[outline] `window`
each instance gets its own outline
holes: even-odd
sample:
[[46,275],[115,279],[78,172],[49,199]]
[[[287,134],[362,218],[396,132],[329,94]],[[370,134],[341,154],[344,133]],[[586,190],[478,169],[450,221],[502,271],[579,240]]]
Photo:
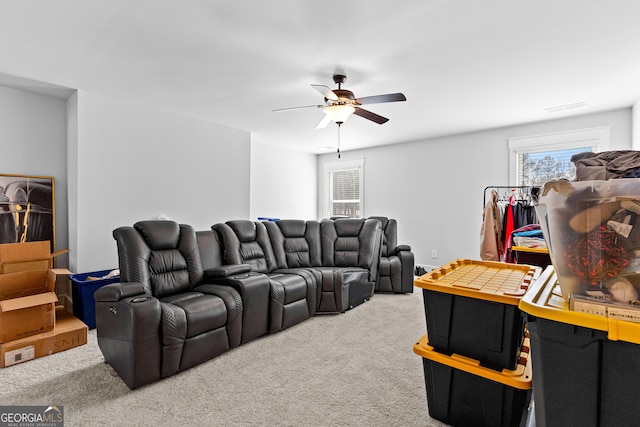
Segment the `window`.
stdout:
[[575,166],[571,161],[571,157],[575,154],[587,151],[597,152],[609,150],[610,126],[601,127],[549,134],[509,139],[510,161],[510,182],[514,185],[525,185],[540,186],[548,181],[566,178],[570,180],[575,179]]
[[518,168],[517,185],[536,186],[540,186],[548,181],[563,179],[573,180],[575,176],[575,166],[571,161],[571,157],[576,154],[588,151],[594,152],[598,148],[593,146],[586,146],[578,148],[536,152],[532,151],[528,152],[520,152],[518,155]]
[[325,182],[324,186],[325,202],[324,217],[343,216],[354,218],[358,218],[362,216],[363,199],[363,175],[364,159],[350,161],[343,161],[325,164],[324,171]]

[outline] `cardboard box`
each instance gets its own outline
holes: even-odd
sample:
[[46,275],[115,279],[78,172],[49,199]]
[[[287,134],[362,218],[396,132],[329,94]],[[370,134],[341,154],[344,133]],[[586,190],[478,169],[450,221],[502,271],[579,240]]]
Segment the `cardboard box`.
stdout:
[[[69,251],[66,249],[50,253],[50,241],[36,241],[32,242],[0,244],[0,274],[6,274],[27,271],[43,271],[52,268],[54,258]],[[67,308],[70,312],[73,310],[72,301],[72,295],[70,281],[68,276],[72,273],[65,269],[53,269],[57,272],[55,291],[59,302]]]
[[0,275],[0,343],[23,338],[53,330],[55,323],[55,304],[58,299],[54,291],[56,280],[56,270],[39,270],[5,274]]
[[29,337],[0,344],[0,368],[7,367],[30,360],[66,350],[83,345],[87,343],[87,334],[88,328],[83,322],[76,318],[63,307],[58,305],[55,310],[56,323],[55,328],[51,331]]
[[58,298],[58,305],[64,306],[69,312],[73,313],[73,304],[72,291],[71,280],[72,272],[67,269],[52,269],[56,274],[55,292]]
[[66,249],[51,253],[50,249],[51,245],[49,241],[37,241],[31,242],[0,244],[0,274],[28,271],[46,270],[53,268],[53,258],[69,251]]
[[58,297],[58,304],[63,306],[71,313],[73,313],[73,300],[71,288],[71,281],[68,274],[63,276],[56,276],[56,294]]

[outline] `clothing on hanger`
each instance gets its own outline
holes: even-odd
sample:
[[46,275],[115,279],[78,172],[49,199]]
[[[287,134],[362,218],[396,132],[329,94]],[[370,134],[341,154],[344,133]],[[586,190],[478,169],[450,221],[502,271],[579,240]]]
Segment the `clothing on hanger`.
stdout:
[[493,190],[489,201],[486,205],[483,212],[483,222],[481,230],[481,235],[480,256],[482,260],[500,261],[503,252],[502,233],[501,225],[502,223],[502,214],[498,205],[498,195],[497,191]]
[[487,190],[491,190],[490,198],[483,208],[483,222],[481,232],[480,256],[482,260],[501,261],[509,262],[512,242],[511,236],[514,230],[533,224],[538,224],[535,208],[531,200],[531,195],[536,187],[526,186],[493,186],[485,188],[485,202]]

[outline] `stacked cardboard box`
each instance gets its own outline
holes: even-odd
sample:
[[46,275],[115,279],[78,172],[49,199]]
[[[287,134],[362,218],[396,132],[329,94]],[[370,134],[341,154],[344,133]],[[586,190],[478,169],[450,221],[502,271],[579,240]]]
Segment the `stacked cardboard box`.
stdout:
[[51,270],[39,270],[4,274],[0,275],[0,343],[22,338],[41,333],[50,331],[54,328],[55,322],[54,310],[57,299],[54,291],[55,281],[55,273]]
[[[3,274],[28,271],[39,271],[53,269],[53,259],[58,256],[68,252],[67,248],[51,253],[49,241],[39,241],[37,242],[14,243],[8,244],[0,244],[0,274]],[[56,269],[56,274],[55,292],[58,298],[58,303],[64,306],[67,310],[72,311],[72,295],[69,277],[70,273],[64,269]]]
[[70,313],[62,306],[57,306],[55,310],[55,326],[53,330],[32,336],[11,341],[0,344],[0,368],[11,366],[23,362],[73,348],[87,343],[87,326],[82,322]]
[[80,345],[85,344],[87,339],[87,326],[79,320],[67,313],[63,306],[56,310],[58,299],[56,292],[56,284],[69,277],[70,273],[67,269],[51,269],[53,257],[65,251],[51,254],[49,242],[27,242],[16,244],[0,244],[0,367],[8,366]]

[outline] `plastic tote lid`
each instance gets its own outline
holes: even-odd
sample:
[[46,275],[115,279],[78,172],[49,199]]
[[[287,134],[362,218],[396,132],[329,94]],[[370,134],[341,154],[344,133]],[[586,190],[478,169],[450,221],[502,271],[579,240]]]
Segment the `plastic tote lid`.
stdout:
[[528,350],[522,352],[519,362],[514,370],[504,369],[500,371],[481,366],[479,361],[457,354],[447,355],[437,351],[429,344],[427,335],[425,334],[414,344],[413,349],[414,353],[424,358],[477,376],[503,384],[514,388],[526,390],[531,389],[532,385],[532,371],[528,349],[530,348],[529,338],[524,338],[523,348]]
[[520,299],[525,293],[529,286],[541,273],[542,268],[528,265],[509,264],[500,262],[458,259],[417,278],[414,282],[415,286],[425,289],[435,291],[514,305],[518,305]]

